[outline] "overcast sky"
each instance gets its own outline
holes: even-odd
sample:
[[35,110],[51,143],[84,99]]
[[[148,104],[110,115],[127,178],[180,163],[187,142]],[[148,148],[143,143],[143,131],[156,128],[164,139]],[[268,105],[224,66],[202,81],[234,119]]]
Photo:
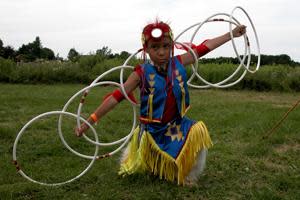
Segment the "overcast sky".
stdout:
[[[299,10],[300,4],[298,0],[173,0],[66,0],[0,0],[0,37],[5,47],[9,45],[17,49],[22,45],[34,41],[35,37],[39,35],[43,46],[51,49],[62,57],[66,57],[69,50],[74,47],[80,54],[88,54],[107,45],[115,54],[123,50],[132,53],[141,47],[140,36],[143,26],[157,18],[170,23],[175,36],[193,24],[203,21],[210,16],[217,13],[230,13],[234,7],[241,6],[248,12],[255,26],[259,39],[261,53],[274,55],[279,54],[288,54],[295,61],[300,61],[300,14]],[[196,44],[206,39],[221,35],[229,30],[229,23],[215,22],[203,24],[199,30],[194,41]],[[241,11],[237,10],[233,15],[239,22],[246,25],[253,53],[257,52],[255,38],[250,23]],[[207,56],[235,56],[231,43],[228,43]],[[195,28],[180,37],[178,41],[188,43]],[[243,39],[237,39],[238,52],[243,53]],[[226,15],[218,17],[227,19]]]

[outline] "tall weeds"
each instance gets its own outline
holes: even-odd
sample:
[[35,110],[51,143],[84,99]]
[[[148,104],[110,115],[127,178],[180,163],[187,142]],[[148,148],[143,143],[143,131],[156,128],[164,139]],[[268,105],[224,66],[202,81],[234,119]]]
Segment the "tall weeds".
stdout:
[[[91,82],[101,74],[114,67],[122,65],[124,61],[120,58],[104,59],[100,56],[88,55],[80,58],[77,63],[69,62],[50,61],[26,63],[16,63],[10,60],[4,59],[0,57],[0,82],[11,83],[37,84],[42,83],[50,84],[57,83],[77,83],[88,84]],[[259,71],[254,74],[248,73],[246,75],[238,84],[229,88],[236,89],[246,89],[260,91],[300,91],[300,67],[293,67],[282,65],[269,65],[267,66],[262,66]],[[218,64],[200,64],[197,70],[200,76],[207,81],[213,83],[217,83],[225,79],[235,72],[238,66],[230,63]],[[107,80],[119,82],[119,70],[105,77],[101,80]],[[237,72],[235,76],[226,83],[230,83],[238,79],[244,71],[243,66]],[[134,59],[129,63],[132,67],[138,64],[140,60]],[[205,84],[196,78],[191,82],[195,84],[205,85]],[[187,65],[187,72],[189,76],[192,74],[192,67]],[[131,70],[125,70],[125,79],[130,74]]]

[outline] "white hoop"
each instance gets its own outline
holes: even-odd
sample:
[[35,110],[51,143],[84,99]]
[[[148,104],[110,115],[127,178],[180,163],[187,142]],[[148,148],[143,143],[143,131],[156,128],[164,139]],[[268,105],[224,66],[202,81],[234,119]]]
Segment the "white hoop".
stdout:
[[[140,104],[137,103],[132,101],[128,96],[126,91],[124,87],[123,72],[123,68],[121,68],[120,74],[120,78],[121,90],[124,96],[131,104],[135,106],[140,107]],[[130,55],[124,63],[123,66],[127,66],[127,63],[136,55],[143,50],[141,49],[140,49],[134,53]]]
[[[245,42],[245,50],[244,54],[243,59],[240,64],[234,72],[229,76],[225,79],[217,83],[212,83],[207,81],[199,75],[197,70],[195,70],[195,71],[189,79],[188,81],[188,85],[195,88],[206,88],[211,87],[224,88],[229,87],[237,83],[245,76],[246,72],[244,70],[244,72],[240,77],[240,78],[233,82],[226,85],[221,85],[227,82],[235,76],[241,68],[242,65],[244,65],[244,61],[246,57],[247,51],[247,49],[249,53],[249,48],[247,48],[246,43],[246,39],[244,36]],[[210,19],[216,16],[223,15],[229,17],[229,15],[225,13],[218,13],[220,14],[215,14],[207,18],[204,22],[194,25],[194,26],[198,25],[198,27],[195,31],[191,39],[191,44],[196,34],[199,30],[205,23],[212,22],[227,22],[231,24],[233,24],[232,23],[237,25],[240,24],[235,18],[233,18],[235,22],[229,21],[230,20],[218,19]],[[195,76],[199,79],[204,83],[207,85],[202,86],[191,84],[191,82]],[[249,65],[251,56],[250,56],[248,52],[248,60],[247,65],[248,63]],[[235,51],[236,55],[239,56],[236,50]]]
[[[122,147],[128,142],[127,138],[131,136],[136,126],[136,109],[133,105],[133,115],[134,113],[133,119],[133,123],[131,131],[128,135],[116,141],[109,143],[101,143],[97,141],[97,142],[90,140],[87,136],[83,135],[84,138],[88,141],[98,146],[109,146],[125,142],[120,146]],[[65,105],[63,109],[62,108],[63,113],[68,107],[73,100],[79,95],[84,92],[89,91],[89,89],[100,85],[114,85],[120,87],[120,84],[110,81],[102,81],[104,82],[99,82],[86,87],[82,89],[72,96]],[[86,155],[85,155],[78,152],[73,149],[68,145],[63,136],[61,128],[62,122],[62,116],[60,116],[58,122],[58,132],[61,139],[61,140],[67,149],[68,149],[73,153],[79,156],[84,158],[91,159],[94,157]],[[106,156],[110,156],[116,153],[116,149],[115,151],[105,154]],[[80,108],[76,116],[80,117]],[[77,120],[77,126],[81,127],[80,126],[80,120],[78,123],[78,117]],[[117,148],[118,152],[121,148]],[[114,69],[110,71],[112,71],[117,69],[119,68]],[[98,156],[101,157],[105,155],[103,155]]]
[[[198,72],[196,72],[196,74],[197,78],[201,80],[205,83],[211,83],[207,85],[209,86],[221,88],[224,88],[229,87],[237,83],[245,76],[246,72],[243,73],[239,79],[232,83],[231,84],[223,85],[222,84],[227,82],[231,79],[238,73],[241,68],[242,65],[244,65],[244,61],[246,57],[247,51],[248,50],[246,44],[246,39],[245,41],[245,46],[244,55],[242,60],[240,64],[233,73],[222,81],[215,83],[214,84],[207,81],[198,74]],[[211,21],[211,17],[209,18],[207,18],[207,22],[204,22],[203,24],[199,25],[197,30],[195,31],[191,40],[193,40],[196,34],[200,28],[204,23],[211,22],[227,22],[230,24],[240,25],[240,24],[237,19],[234,18],[234,21],[230,20],[218,19],[212,19]],[[217,14],[213,16],[224,15],[228,17],[228,15],[226,14]],[[236,56],[239,56],[238,52],[236,51],[235,50]],[[248,63],[250,63],[249,56],[248,54]],[[189,83],[191,82],[192,78],[187,82]],[[204,80],[206,81],[203,81]]]
[[[230,34],[234,51],[237,57],[240,62],[239,66],[236,69],[232,74],[223,80],[217,83],[212,83],[207,81],[199,75],[197,70],[198,66],[192,66],[193,72],[187,83],[190,87],[197,88],[207,88],[211,87],[224,88],[230,87],[236,84],[242,80],[248,71],[252,73],[256,72],[259,68],[260,64],[260,55],[259,44],[257,34],[254,26],[252,21],[249,16],[244,9],[240,7],[235,7],[232,11],[231,15],[224,13],[219,13],[212,15],[202,22],[197,23],[189,27],[181,32],[175,39],[175,41],[186,32],[192,28],[198,26],[194,32],[191,39],[191,43],[199,30],[205,23],[212,22],[228,22],[229,24]],[[251,52],[250,45],[248,37],[246,33],[244,35],[245,50],[243,58],[241,59],[240,55],[239,55],[234,42],[232,31],[232,24],[240,25],[239,21],[232,16],[235,9],[241,9],[245,14],[250,22],[255,35],[257,45],[258,53],[258,60],[256,70],[253,71],[249,69],[251,61]],[[243,65],[245,69],[238,79],[230,83],[226,83],[230,80],[239,72]],[[195,76],[200,80],[207,85],[196,85],[191,83]],[[229,17],[229,20],[219,19],[212,19],[212,18],[220,15],[223,15]],[[247,56],[247,64],[244,63]]]
[[[254,73],[259,70],[260,64],[261,55],[260,54],[260,47],[258,38],[256,30],[254,25],[249,15],[248,14],[242,7],[238,6],[232,10],[230,17],[230,20],[232,20],[234,11],[237,9],[238,9],[242,10],[248,19],[250,23],[255,36],[255,37],[257,48],[258,57],[256,69],[254,70],[250,70],[249,65],[246,69],[248,72],[253,73]],[[230,23],[229,25],[230,33],[232,44],[235,50],[236,50],[236,46],[233,38],[232,27]],[[250,46],[248,36],[247,38],[248,43],[249,45],[247,46]],[[239,61],[242,62],[239,56],[238,57]],[[250,52],[249,53],[250,55]],[[251,55],[250,56],[251,58]]]
[[[18,172],[19,173],[25,178],[30,181],[41,185],[52,186],[56,186],[61,185],[72,182],[73,181],[79,178],[83,175],[90,169],[94,162],[97,158],[98,150],[98,146],[95,147],[95,151],[94,156],[93,155],[91,161],[89,164],[80,174],[69,180],[63,182],[53,183],[47,183],[39,181],[33,179],[27,175],[18,167],[17,162],[17,158],[16,154],[17,146],[18,142],[26,129],[29,126],[35,121],[41,118],[46,116],[58,114],[61,115],[68,115],[77,118],[77,115],[76,115],[72,113],[60,111],[51,111],[39,115],[35,117],[25,124],[18,134],[15,140],[13,148],[13,160],[16,165]],[[81,120],[89,126],[94,134],[96,142],[97,140],[98,142],[98,136],[95,130],[92,126],[92,125],[88,123],[85,119],[81,118],[79,119]]]

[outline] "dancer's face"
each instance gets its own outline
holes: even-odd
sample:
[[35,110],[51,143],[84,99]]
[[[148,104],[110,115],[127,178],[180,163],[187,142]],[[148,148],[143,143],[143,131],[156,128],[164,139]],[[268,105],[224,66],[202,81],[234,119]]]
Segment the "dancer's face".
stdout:
[[171,39],[168,37],[164,37],[159,41],[155,41],[150,39],[147,44],[147,48],[146,50],[149,55],[150,59],[151,59],[155,66],[162,67],[166,69],[167,64],[169,60],[171,51],[172,43]]

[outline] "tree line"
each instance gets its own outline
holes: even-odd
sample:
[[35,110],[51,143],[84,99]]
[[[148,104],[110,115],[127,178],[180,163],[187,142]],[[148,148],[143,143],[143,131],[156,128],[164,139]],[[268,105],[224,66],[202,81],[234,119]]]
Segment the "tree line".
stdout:
[[[16,62],[32,62],[38,60],[59,60],[63,61],[63,58],[59,56],[59,54],[55,55],[54,51],[49,48],[43,46],[39,37],[40,36],[37,36],[34,41],[30,42],[27,44],[23,44],[19,49],[15,50],[13,47],[9,46],[4,46],[3,42],[0,38],[0,57],[12,60]],[[113,54],[111,48],[110,50],[107,46],[103,46],[103,47],[97,50],[95,54],[98,56],[102,56],[102,57],[107,59],[118,58],[122,58],[126,59],[131,54],[123,50],[119,55],[118,53],[114,54]],[[75,48],[71,48],[68,53],[68,57],[67,58],[69,61],[76,62],[81,58],[79,57],[85,56],[77,52]]]
[[[0,38],[0,57],[12,60],[16,62],[32,62],[38,60],[58,60],[63,61],[63,58],[59,56],[59,54],[55,55],[54,51],[49,48],[43,46],[38,35],[34,41],[30,42],[27,44],[23,44],[20,48],[16,50],[10,46],[4,46],[3,42]],[[294,67],[296,66],[300,66],[300,63],[292,60],[290,56],[286,54],[274,55],[267,55],[261,54],[261,65],[286,65]],[[130,52],[123,51],[119,54],[117,53],[113,54],[111,48],[104,46],[96,51],[94,55],[103,59],[108,59],[119,58],[124,60],[130,56]],[[217,64],[226,63],[239,64],[239,58],[225,57],[218,57],[216,58],[203,58],[199,61],[204,64],[211,63],[219,63]],[[86,56],[79,53],[75,48],[71,48],[68,53],[67,60],[74,62],[76,62],[82,57]],[[258,59],[256,55],[251,55],[251,62],[256,63]]]
[[38,59],[53,60],[57,59],[57,58],[54,53],[50,48],[47,48],[42,46],[40,38],[37,36],[34,41],[27,44],[23,44],[18,50],[14,50],[14,48],[10,46],[3,46],[3,42],[0,38],[0,56],[6,59],[10,59],[18,62],[19,61],[29,62],[34,61]]
[[[260,64],[261,66],[266,65],[286,65],[294,67],[299,66],[300,66],[300,63],[298,62],[293,61],[287,54],[273,55],[269,55],[261,54]],[[219,64],[224,63],[239,64],[240,62],[238,58],[226,57],[218,57],[216,58],[202,58],[200,61],[200,63],[208,64],[213,63],[217,63]],[[255,55],[251,54],[251,65],[256,64],[258,60],[258,57]],[[246,57],[245,63],[247,63],[247,59]],[[242,60],[242,55],[241,58]]]

